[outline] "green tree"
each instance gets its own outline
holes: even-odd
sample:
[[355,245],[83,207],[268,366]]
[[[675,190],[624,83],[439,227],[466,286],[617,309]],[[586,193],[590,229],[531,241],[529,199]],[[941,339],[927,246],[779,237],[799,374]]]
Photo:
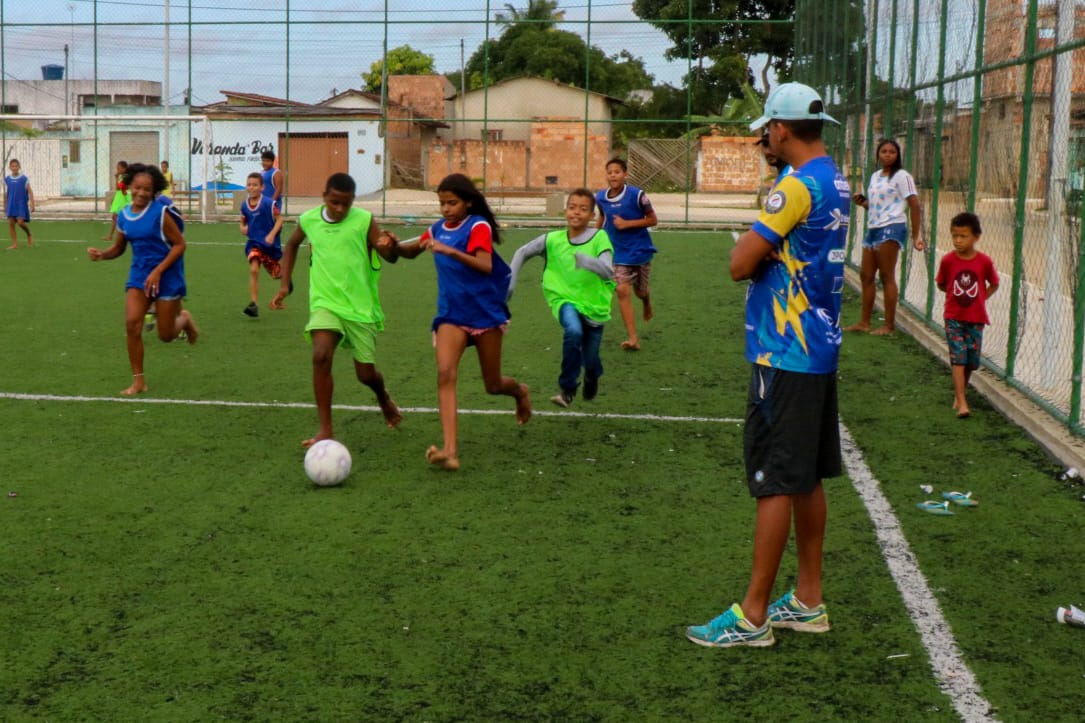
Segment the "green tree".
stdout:
[[[624,51],[609,57],[597,46],[589,46],[580,35],[555,28],[556,23],[563,15],[553,0],[533,0],[525,10],[518,10],[497,16],[503,27],[500,36],[481,45],[471,56],[465,68],[468,89],[476,89],[509,78],[530,75],[554,80],[624,99],[631,90],[650,87],[653,79],[645,69],[643,61]],[[449,74],[453,83],[458,85],[458,74]]]
[[389,75],[426,75],[433,74],[435,65],[433,57],[415,49],[408,45],[403,45],[387,51],[386,59],[379,59],[372,64],[368,73],[362,74],[366,90],[375,93],[380,93],[383,85],[385,61],[387,61],[387,71]]
[[634,0],[632,6],[635,14],[663,31],[674,44],[664,54],[670,60],[690,58],[692,65],[691,70],[684,79],[691,93],[693,112],[708,115],[720,114],[727,99],[742,97],[742,85],[751,81],[749,69],[753,55],[766,56],[767,60],[762,75],[762,86],[768,91],[770,67],[781,80],[789,77],[793,58],[793,20],[795,12],[795,0],[693,0],[692,12],[688,0]]

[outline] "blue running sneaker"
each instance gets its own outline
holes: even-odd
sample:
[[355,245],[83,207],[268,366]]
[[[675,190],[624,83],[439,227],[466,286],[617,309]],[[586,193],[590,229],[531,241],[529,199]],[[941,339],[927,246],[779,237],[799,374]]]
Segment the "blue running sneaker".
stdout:
[[777,600],[769,605],[768,610],[767,623],[773,628],[785,628],[803,632],[818,633],[823,633],[831,630],[825,604],[820,604],[812,608],[808,608],[795,598],[793,588]]
[[740,646],[763,647],[772,646],[775,642],[772,628],[767,622],[760,627],[755,627],[747,621],[739,603],[734,603],[731,608],[704,625],[687,627],[686,637],[696,644],[709,647],[725,647]]

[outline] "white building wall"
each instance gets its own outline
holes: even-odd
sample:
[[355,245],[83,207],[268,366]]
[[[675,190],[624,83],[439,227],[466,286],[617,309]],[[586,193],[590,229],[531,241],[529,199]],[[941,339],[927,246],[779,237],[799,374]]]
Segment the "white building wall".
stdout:
[[[383,139],[379,136],[379,122],[375,120],[321,120],[303,121],[291,120],[289,126],[282,120],[216,120],[211,122],[211,143],[206,147],[209,154],[210,181],[218,177],[214,169],[223,164],[228,182],[243,186],[248,173],[261,170],[260,156],[264,149],[271,149],[279,156],[278,139],[280,133],[309,133],[346,132],[348,136],[349,173],[356,181],[359,195],[377,192],[384,187]],[[192,168],[192,185],[201,185],[205,182],[202,173],[202,153],[205,147],[202,137],[194,136],[189,145]],[[198,132],[198,126],[194,125],[193,132]]]

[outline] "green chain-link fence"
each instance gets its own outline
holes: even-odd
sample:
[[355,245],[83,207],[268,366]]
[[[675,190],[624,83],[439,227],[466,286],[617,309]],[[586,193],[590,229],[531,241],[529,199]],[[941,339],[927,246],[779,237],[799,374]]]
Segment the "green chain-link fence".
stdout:
[[[917,180],[923,213],[923,235],[931,247],[924,255],[906,247],[900,268],[901,301],[933,327],[941,329],[943,300],[933,281],[939,259],[951,249],[948,220],[963,210],[979,215],[984,230],[979,248],[993,257],[1003,283],[987,305],[992,320],[984,336],[985,364],[1081,435],[1081,379],[1083,354],[1082,253],[1082,188],[1085,147],[1085,2],[1070,0],[798,0],[795,76],[821,90],[842,126],[830,139],[834,154],[843,161],[854,188],[863,189],[875,167],[874,151],[878,138],[895,138],[904,150],[904,166]],[[850,229],[849,261],[857,265],[865,219],[859,208]]]
[[[603,187],[605,161],[614,153],[630,159],[631,181],[675,203],[666,223],[745,223],[765,173],[756,150],[742,140],[748,113],[725,102],[761,69],[740,52],[721,57],[720,28],[755,28],[765,38],[790,42],[790,20],[720,18],[722,6],[706,3],[522,0],[507,4],[486,0],[436,4],[415,0],[331,4],[314,0],[0,0],[0,135],[5,157],[20,157],[40,198],[75,198],[65,208],[100,214],[108,210],[116,161],[169,161],[181,202],[205,212],[208,197],[197,193],[211,184],[211,212],[229,213],[231,195],[259,165],[260,151],[273,148],[287,177],[287,213],[304,210],[302,200],[317,196],[329,170],[346,170],[355,176],[365,203],[383,215],[412,216],[411,208],[393,204],[393,189],[431,189],[449,172],[464,172],[496,197],[504,219],[547,211],[542,204],[577,186]],[[39,213],[59,212],[66,205],[51,201]]]

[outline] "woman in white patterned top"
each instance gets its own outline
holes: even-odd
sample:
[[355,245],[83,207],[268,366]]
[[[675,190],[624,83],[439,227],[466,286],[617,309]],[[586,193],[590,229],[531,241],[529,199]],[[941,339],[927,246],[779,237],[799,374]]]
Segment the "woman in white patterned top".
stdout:
[[[853,202],[867,210],[868,230],[863,242],[861,269],[861,319],[844,330],[870,332],[875,335],[889,335],[895,330],[895,316],[899,293],[895,273],[897,261],[908,234],[909,220],[913,246],[918,252],[927,248],[921,237],[920,208],[914,178],[902,168],[900,147],[894,139],[883,139],[878,144],[876,154],[880,168],[872,175],[866,195],[857,192],[853,197]],[[886,323],[871,332],[871,320],[876,294],[875,274],[881,278]]]

